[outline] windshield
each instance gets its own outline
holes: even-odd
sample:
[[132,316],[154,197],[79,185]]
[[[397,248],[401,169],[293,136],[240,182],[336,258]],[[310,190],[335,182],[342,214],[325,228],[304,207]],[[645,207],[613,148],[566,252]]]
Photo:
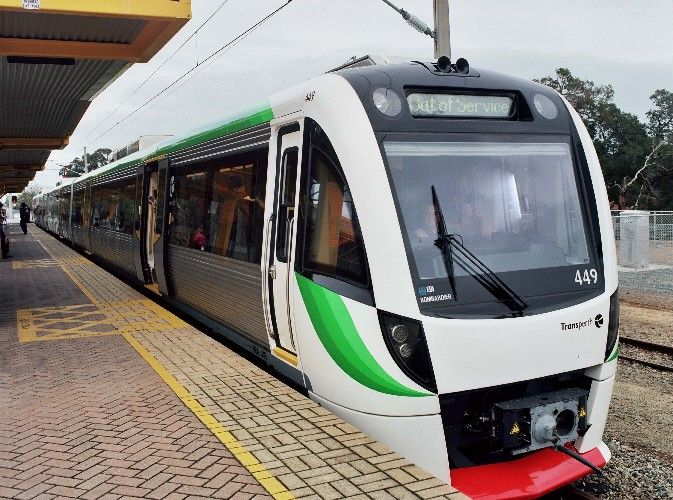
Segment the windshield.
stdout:
[[[492,271],[503,276],[515,272],[573,267],[587,268],[590,257],[569,143],[562,142],[537,143],[487,142],[385,142],[384,147],[403,225],[418,280],[446,279],[448,274],[441,250],[436,243],[438,235],[432,192],[433,185],[442,210],[447,233],[453,236]],[[469,271],[458,265],[453,270],[456,277],[470,275]],[[537,293],[548,291],[537,286]],[[517,289],[517,293],[533,292]]]

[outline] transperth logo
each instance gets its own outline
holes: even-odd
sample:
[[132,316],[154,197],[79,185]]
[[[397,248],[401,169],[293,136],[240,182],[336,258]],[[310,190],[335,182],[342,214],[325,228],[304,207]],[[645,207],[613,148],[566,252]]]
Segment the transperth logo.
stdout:
[[595,318],[595,325],[598,329],[599,328],[603,325],[604,320],[601,314],[598,314]]
[[573,330],[577,330],[588,327],[594,324],[596,328],[601,328],[604,322],[604,318],[600,313],[593,318],[590,318],[584,321],[575,322],[571,323],[561,323],[561,330],[564,331]]

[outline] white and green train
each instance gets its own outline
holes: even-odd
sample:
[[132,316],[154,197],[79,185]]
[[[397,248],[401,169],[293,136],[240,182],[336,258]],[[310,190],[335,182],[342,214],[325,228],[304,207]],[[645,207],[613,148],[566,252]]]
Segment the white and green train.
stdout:
[[555,91],[538,84],[460,65],[411,62],[344,69],[323,75],[274,96],[257,109],[131,155],[41,195],[36,206],[37,223],[139,283],[156,288],[171,303],[252,352],[305,389],[311,398],[439,477],[474,497],[533,497],[592,472],[580,459],[602,468],[611,456],[602,439],[617,363],[618,307],[615,247],[605,184],[592,142],[578,115]]

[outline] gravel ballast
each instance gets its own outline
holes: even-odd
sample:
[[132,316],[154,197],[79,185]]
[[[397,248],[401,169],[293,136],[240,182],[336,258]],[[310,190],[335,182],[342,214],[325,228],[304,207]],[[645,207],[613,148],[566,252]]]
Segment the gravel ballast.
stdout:
[[673,393],[673,373],[664,372],[625,361],[620,361],[617,378],[604,439],[612,452],[613,458],[606,468],[604,478],[593,475],[576,482],[575,486],[600,498],[611,499],[650,499],[673,498]]

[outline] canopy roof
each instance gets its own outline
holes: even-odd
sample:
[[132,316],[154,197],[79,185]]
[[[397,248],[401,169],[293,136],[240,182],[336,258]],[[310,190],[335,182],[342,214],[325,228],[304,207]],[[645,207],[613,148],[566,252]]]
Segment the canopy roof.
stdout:
[[0,0],[0,135],[0,193],[22,191],[38,171],[43,169],[51,150],[64,148],[91,101],[134,62],[146,62],[163,47],[191,17],[191,5],[189,0]]

